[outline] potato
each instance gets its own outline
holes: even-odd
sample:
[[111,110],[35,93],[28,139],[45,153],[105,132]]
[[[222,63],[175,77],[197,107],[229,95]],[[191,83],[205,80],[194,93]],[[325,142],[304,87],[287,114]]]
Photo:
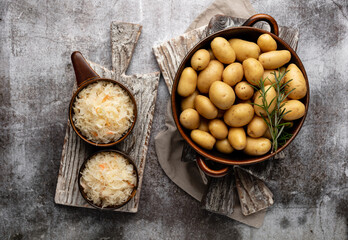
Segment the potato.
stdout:
[[270,151],[271,147],[271,142],[269,139],[261,137],[262,138],[255,138],[247,137],[246,140],[246,146],[243,151],[245,153],[248,155],[257,156],[263,155]]
[[252,106],[250,104],[246,103],[242,103],[234,105],[233,105],[230,109],[225,112],[224,116],[224,120],[226,124],[232,127],[241,127],[247,125],[252,119],[254,115],[254,110]]
[[209,130],[212,135],[217,139],[221,140],[226,138],[228,134],[228,129],[224,122],[223,121],[218,119],[215,119],[210,121],[208,127],[209,125]]
[[180,123],[187,129],[193,130],[198,128],[200,124],[200,117],[197,111],[193,109],[190,108],[185,110],[180,114]]
[[190,135],[192,140],[200,146],[206,149],[210,150],[214,147],[216,140],[210,133],[200,130],[199,130],[195,129],[197,130],[192,130]]
[[264,73],[264,69],[261,63],[257,60],[253,58],[249,58],[245,60],[244,60],[242,66],[243,64],[243,67],[245,78],[249,83],[256,86],[260,84],[259,83]]
[[229,64],[234,62],[236,58],[235,52],[234,50],[226,39],[221,37],[215,37],[211,43],[211,48],[213,52],[215,57],[221,62],[225,64]]
[[271,51],[264,53],[262,53],[259,57],[259,61],[262,65],[264,69],[276,69],[282,66],[290,61],[291,57],[291,53],[287,50],[279,50],[275,51]]
[[[290,64],[287,68],[286,70],[289,71],[285,74],[284,78],[284,82],[286,82],[290,81],[287,86],[285,90],[286,95],[290,90],[295,89],[288,95],[288,99],[289,98],[297,100],[302,98],[307,95],[307,90],[306,81],[303,74],[299,68],[294,64]],[[289,80],[293,79],[292,80],[292,81]]]
[[263,78],[264,82],[264,85],[270,85],[276,83],[276,79],[274,75],[274,71],[278,77],[279,73],[279,71],[277,70],[264,70]]
[[211,60],[206,68],[199,73],[197,82],[197,86],[198,90],[202,93],[208,93],[211,85],[214,81],[221,81],[222,73],[224,69],[224,65],[220,62],[216,60]]
[[211,48],[209,49],[208,50],[210,56],[210,60],[212,60],[216,59]]
[[257,44],[260,48],[262,52],[266,52],[273,51],[277,50],[277,44],[275,40],[273,39],[271,35],[267,34],[263,34],[260,36],[259,37],[257,41]]
[[[275,107],[276,105],[276,99],[277,95],[275,89],[270,85],[266,86],[265,87],[265,91],[267,91],[266,95],[266,99],[268,106],[269,104],[268,109],[269,113],[271,113]],[[263,105],[263,99],[261,96],[261,90],[260,90],[256,93],[254,103],[259,105]],[[254,105],[255,113],[259,116],[266,116],[266,111],[262,108],[256,105]]]
[[240,39],[230,39],[229,42],[235,52],[237,60],[240,62],[242,62],[248,58],[251,58],[258,59],[259,56],[261,51],[259,46],[256,43],[247,41]]
[[233,147],[232,147],[227,139],[222,139],[224,140],[217,140],[216,144],[215,145],[216,149],[220,152],[227,154],[229,154],[233,152]]
[[254,88],[247,83],[246,81],[241,81],[243,82],[239,82],[235,87],[235,93],[239,99],[243,100],[247,100],[251,98],[254,94]]
[[191,65],[194,70],[199,71],[203,70],[204,69],[208,66],[210,59],[210,55],[208,51],[209,50],[203,49],[199,49],[201,50],[196,51],[192,57],[191,60]]
[[232,147],[237,150],[242,150],[245,148],[246,144],[246,134],[243,128],[230,128],[229,131],[228,136],[228,140]]
[[264,119],[263,118],[256,115],[254,117],[248,125],[247,128],[247,134],[251,137],[255,138],[262,137],[265,133],[268,128],[268,126]]
[[241,64],[237,62],[229,65],[223,70],[222,77],[223,82],[227,83],[228,85],[233,86],[235,85],[243,79],[243,74],[244,76],[242,64]]
[[270,139],[272,139],[272,138],[269,128],[268,128],[264,134],[263,137]]
[[218,111],[217,109],[211,101],[207,97],[202,95],[198,95],[195,99],[195,108],[201,116],[202,115],[204,118],[209,119],[213,119],[217,117]]
[[197,95],[199,95],[199,93],[196,89],[196,91],[187,97],[186,98],[182,98],[181,101],[181,109],[182,111],[187,109],[190,108],[194,109],[194,100]]
[[[282,106],[282,110],[284,108],[286,109],[285,112],[288,112],[284,117],[283,116],[283,120],[287,121],[291,121],[296,120],[304,116],[305,112],[305,105],[301,102],[298,100],[290,100],[286,102],[285,102],[283,107]],[[287,111],[291,111],[289,112]]]
[[235,95],[234,91],[232,87],[225,83],[220,81],[217,81],[213,82],[209,90],[209,97],[211,101],[214,105],[220,109],[225,110],[229,109],[233,104],[235,100]]
[[183,71],[180,77],[179,83],[178,84],[177,91],[180,96],[186,97],[190,95],[196,90],[197,82],[197,75],[196,71],[192,68],[190,67],[186,67]]
[[200,124],[198,128],[200,130],[207,132],[209,132],[209,121],[206,119],[201,117],[200,120]]

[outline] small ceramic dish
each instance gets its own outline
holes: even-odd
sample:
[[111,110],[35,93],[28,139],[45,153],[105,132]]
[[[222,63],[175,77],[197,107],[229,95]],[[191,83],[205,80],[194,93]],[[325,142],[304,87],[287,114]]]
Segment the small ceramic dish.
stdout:
[[[124,153],[120,151],[111,149],[105,149],[107,150],[103,150],[93,153],[92,155],[85,159],[79,171],[78,178],[78,182],[79,190],[82,196],[87,202],[89,204],[95,208],[102,210],[114,210],[120,208],[128,203],[135,195],[138,187],[139,181],[138,171],[136,166],[134,162],[131,158],[131,157]],[[116,205],[105,207],[95,204],[90,200],[88,199],[87,195],[84,190],[84,188],[81,183],[82,173],[86,167],[87,162],[94,156],[103,152],[113,152],[118,154],[122,156],[127,159],[130,164],[133,165],[135,174],[136,176],[136,183],[134,187],[132,192],[126,201],[119,205]]]
[[[71,58],[73,65],[76,77],[77,84],[78,88],[71,99],[69,107],[69,120],[72,127],[76,133],[81,139],[90,144],[97,146],[103,147],[107,147],[112,146],[121,142],[130,134],[133,129],[137,119],[137,107],[135,99],[133,95],[129,89],[122,84],[112,79],[101,78],[90,66],[80,52],[72,52]],[[79,130],[75,125],[73,119],[74,112],[73,108],[76,98],[81,91],[89,85],[99,81],[104,81],[113,83],[119,86],[127,92],[133,104],[134,108],[133,110],[134,116],[133,122],[126,132],[125,131],[120,138],[115,141],[108,143],[97,143],[90,140],[85,137]]]

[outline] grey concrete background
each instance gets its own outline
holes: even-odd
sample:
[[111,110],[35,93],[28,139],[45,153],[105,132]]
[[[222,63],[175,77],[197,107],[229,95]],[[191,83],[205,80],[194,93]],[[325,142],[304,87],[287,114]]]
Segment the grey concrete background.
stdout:
[[0,0],[0,198],[0,239],[346,239],[348,235],[348,133],[347,129],[348,117],[347,99],[348,83],[348,0],[298,0],[292,1],[270,0],[250,0],[256,11],[271,14],[282,25],[296,26],[301,30],[298,53],[305,66],[310,80],[311,92],[310,111],[302,131],[286,152],[287,159],[277,163],[272,183],[276,204],[268,211],[263,228],[254,229],[224,217],[204,211],[199,204],[170,181],[159,166],[154,149],[154,136],[163,128],[165,107],[169,95],[162,78],[160,83],[152,134],[141,195],[140,209],[137,214],[113,213],[55,205],[53,201],[64,134],[67,121],[67,110],[74,78],[70,57],[72,51],[79,50],[91,60],[111,67],[109,28],[112,20],[143,24],[143,30],[133,57],[128,73],[144,73],[158,70],[151,48],[155,42],[162,41],[183,33],[193,19],[210,4],[212,0],[190,1],[174,1],[80,0],[74,1],[34,0],[10,1]]

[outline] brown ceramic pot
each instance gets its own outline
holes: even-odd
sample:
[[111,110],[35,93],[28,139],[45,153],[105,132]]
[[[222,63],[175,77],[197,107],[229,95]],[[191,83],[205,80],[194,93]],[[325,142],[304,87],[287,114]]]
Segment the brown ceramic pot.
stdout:
[[[183,60],[177,71],[173,84],[171,99],[173,116],[178,130],[187,143],[199,154],[197,158],[197,163],[201,170],[205,172],[208,175],[214,177],[221,177],[227,174],[230,168],[230,165],[242,165],[253,164],[261,162],[272,157],[283,150],[294,140],[301,128],[305,120],[308,111],[309,99],[309,87],[307,75],[303,65],[296,53],[285,41],[278,37],[279,31],[277,23],[271,16],[264,14],[257,14],[248,19],[241,27],[236,27],[223,30],[215,33],[205,38],[198,43],[191,49]],[[210,48],[210,42],[216,37],[223,37],[227,39],[234,38],[238,38],[254,42],[256,42],[259,36],[265,33],[270,34],[276,41],[278,46],[278,50],[286,50],[290,51],[291,55],[290,63],[296,64],[302,72],[306,80],[307,90],[307,95],[301,100],[304,104],[306,108],[305,114],[301,119],[294,121],[294,125],[291,130],[293,136],[281,147],[275,153],[270,153],[260,156],[250,156],[238,151],[236,151],[229,155],[221,153],[215,150],[207,150],[202,148],[190,139],[190,131],[182,127],[179,121],[179,117],[181,112],[180,107],[180,97],[177,93],[177,87],[182,72],[184,68],[190,66],[190,59],[197,50],[203,48],[207,49]],[[254,24],[259,21],[265,21],[271,26],[271,33],[264,30],[251,27]],[[222,168],[215,170],[211,169],[202,158],[203,157],[217,163],[222,164]]]
[[[120,208],[128,203],[135,195],[138,187],[139,181],[138,171],[136,166],[134,162],[131,158],[131,157],[120,151],[112,149],[105,149],[107,150],[102,150],[94,153],[85,160],[82,165],[79,172],[78,177],[78,184],[80,192],[83,197],[88,203],[89,204],[94,207],[101,210],[114,210]],[[131,194],[125,202],[119,205],[104,207],[95,204],[87,198],[87,194],[84,192],[84,188],[82,187],[81,182],[82,173],[86,166],[86,163],[95,155],[102,152],[114,152],[121,155],[127,159],[129,163],[133,165],[137,180],[133,190]]]
[[[135,99],[133,95],[127,87],[120,83],[112,79],[101,78],[90,66],[80,52],[72,52],[71,58],[73,65],[76,77],[77,85],[78,89],[74,94],[70,102],[69,109],[69,120],[73,129],[81,139],[90,144],[97,146],[103,147],[107,147],[112,146],[119,143],[125,139],[130,133],[134,127],[137,117],[137,107]],[[96,143],[92,141],[87,139],[79,130],[75,125],[72,118],[74,113],[73,107],[76,97],[80,92],[83,89],[89,85],[99,81],[106,81],[111,82],[118,85],[127,92],[131,99],[133,103],[134,107],[134,120],[128,131],[124,133],[122,137],[117,140],[118,141],[107,143]]]

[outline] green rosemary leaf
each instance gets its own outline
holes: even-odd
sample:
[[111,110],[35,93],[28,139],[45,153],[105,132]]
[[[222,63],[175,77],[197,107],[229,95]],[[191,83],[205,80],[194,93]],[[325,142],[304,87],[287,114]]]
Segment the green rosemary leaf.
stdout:
[[[258,106],[266,112],[265,116],[262,115],[263,120],[265,121],[270,131],[272,139],[272,152],[277,151],[278,147],[285,143],[292,135],[283,130],[288,126],[292,124],[282,122],[283,117],[290,112],[284,108],[284,101],[287,97],[294,89],[286,93],[285,94],[285,90],[289,83],[292,79],[284,83],[282,81],[285,75],[289,71],[281,71],[278,69],[279,74],[275,71],[272,73],[275,77],[275,82],[269,87],[264,85],[266,79],[261,79],[259,85],[260,90],[260,94],[259,98],[262,98],[262,104],[253,104],[254,106]],[[267,94],[271,87],[275,88],[276,96],[268,104],[267,98]],[[275,102],[275,108],[271,111],[269,111],[269,107]]]

